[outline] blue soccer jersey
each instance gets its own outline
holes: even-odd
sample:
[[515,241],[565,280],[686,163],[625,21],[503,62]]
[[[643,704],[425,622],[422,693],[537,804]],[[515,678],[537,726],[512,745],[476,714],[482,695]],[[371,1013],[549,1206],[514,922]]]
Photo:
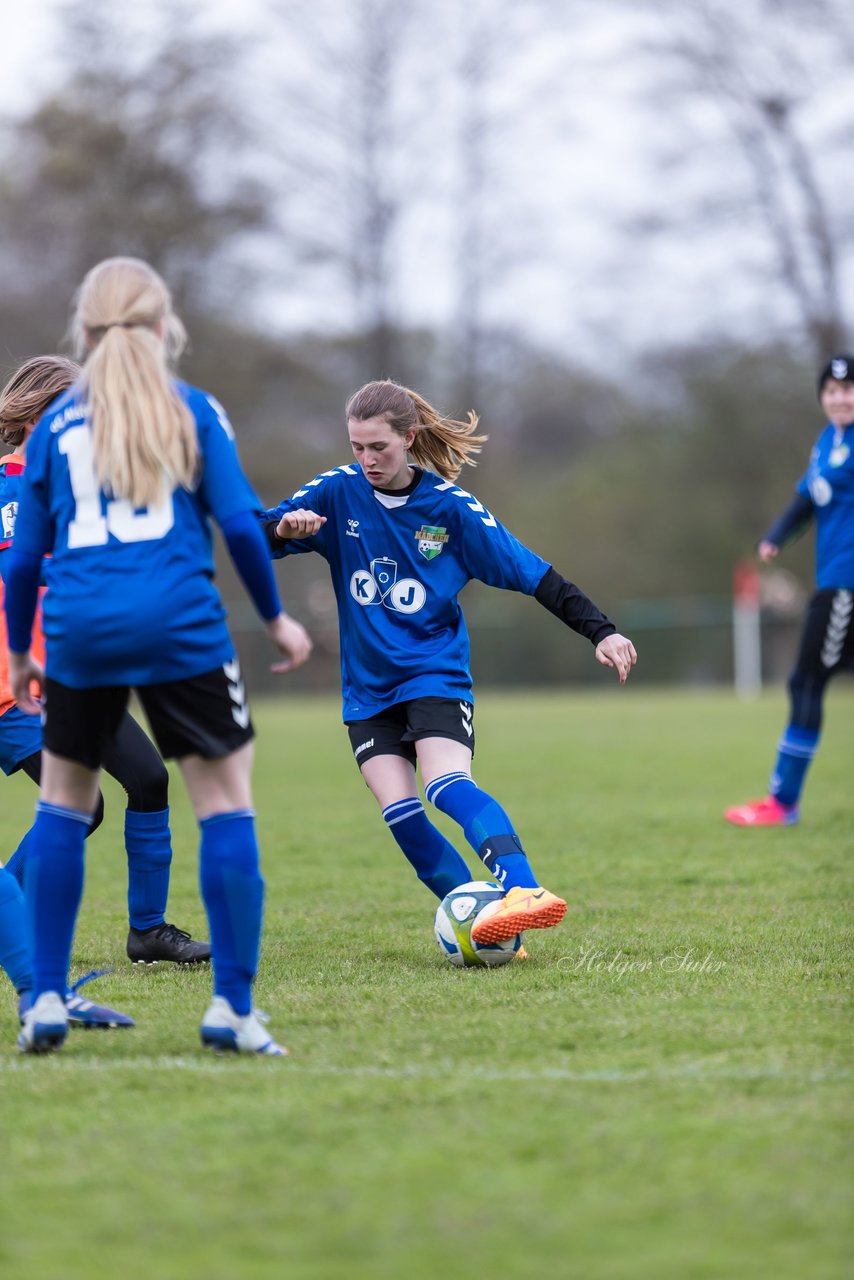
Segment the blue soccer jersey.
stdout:
[[854,589],[854,425],[842,431],[830,423],[821,433],[812,451],[807,471],[797,485],[797,492],[812,501],[817,527],[816,552],[816,576],[818,589],[837,588]]
[[99,490],[94,471],[91,434],[79,388],[73,388],[52,404],[29,439],[13,548],[36,556],[51,555],[45,574],[44,624],[49,676],[76,689],[110,685],[148,685],[203,674],[232,659],[234,648],[226,627],[224,609],[215,586],[210,517],[221,523],[236,515],[258,511],[259,503],[240,466],[231,427],[220,405],[203,392],[178,381],[175,385],[195,418],[201,455],[199,480],[192,492],[177,487],[155,506],[135,510],[128,501],[112,499]]
[[468,491],[427,471],[401,505],[384,505],[390,498],[374,490],[356,463],[325,472],[262,517],[266,522],[303,506],[327,517],[327,524],[310,539],[288,541],[272,552],[276,556],[315,550],[327,559],[338,604],[344,720],[366,719],[395,703],[424,696],[472,700],[468,633],[457,595],[469,580],[478,579],[487,584],[532,595],[551,566],[517,540]]

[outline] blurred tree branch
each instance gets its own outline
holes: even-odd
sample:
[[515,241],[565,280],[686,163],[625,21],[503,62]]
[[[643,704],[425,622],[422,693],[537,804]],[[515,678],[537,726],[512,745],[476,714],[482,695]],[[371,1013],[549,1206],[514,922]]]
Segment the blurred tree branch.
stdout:
[[[775,278],[792,301],[801,327],[818,360],[844,344],[845,329],[840,298],[839,242],[851,230],[841,216],[839,199],[831,199],[826,176],[841,162],[823,154],[835,146],[832,132],[814,125],[809,112],[836,85],[843,92],[850,73],[847,8],[836,0],[743,0],[736,11],[726,0],[697,0],[689,6],[677,0],[647,0],[646,10],[656,22],[656,32],[646,45],[657,73],[656,100],[659,113],[681,102],[717,109],[739,151],[752,183],[752,194],[743,193],[743,209],[749,218],[751,210],[764,228],[773,257]],[[683,167],[700,161],[714,181],[719,172],[702,146],[686,145],[680,153]],[[672,205],[660,220],[662,228],[685,227],[688,215],[683,204],[675,214]],[[728,187],[737,179],[732,169],[720,173]],[[841,141],[850,148],[850,126]]]
[[227,86],[237,55],[232,41],[197,34],[183,23],[184,5],[169,11],[154,43],[139,36],[114,9],[75,2],[65,8],[61,35],[63,71],[55,88],[28,116],[9,125],[0,196],[0,261],[6,286],[4,305],[47,312],[56,335],[61,331],[73,291],[88,268],[107,255],[126,254],[143,257],[165,274],[181,311],[191,314],[246,289],[248,270],[234,250],[241,234],[266,226],[268,196],[260,184],[247,178],[233,162],[244,135]]

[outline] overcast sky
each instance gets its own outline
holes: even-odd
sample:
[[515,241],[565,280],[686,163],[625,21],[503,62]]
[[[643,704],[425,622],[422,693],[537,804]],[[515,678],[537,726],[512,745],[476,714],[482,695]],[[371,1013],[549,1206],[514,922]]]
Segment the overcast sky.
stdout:
[[[759,232],[748,233],[734,209],[732,234],[633,238],[614,229],[642,216],[666,213],[672,201],[690,199],[692,178],[682,175],[671,193],[659,160],[668,122],[643,103],[641,78],[648,75],[635,56],[638,32],[622,5],[605,1],[584,6],[574,36],[574,68],[585,110],[573,118],[550,118],[546,106],[540,128],[519,128],[515,139],[508,134],[507,159],[517,196],[519,245],[528,234],[533,249],[490,291],[489,306],[493,320],[514,324],[538,340],[589,360],[613,345],[637,349],[652,340],[673,341],[725,332],[740,340],[761,333],[769,302],[752,271],[769,249]],[[51,0],[37,0],[7,15],[3,29],[2,104],[6,112],[23,110],[49,88],[52,71],[50,50],[55,31]],[[424,215],[410,230],[418,251],[405,255],[400,288],[405,318],[442,324],[452,304],[452,284],[446,265],[443,220]],[[266,305],[285,326],[331,322],[328,298],[314,286],[291,291],[287,302],[271,296]],[[699,116],[696,145],[709,147],[709,164],[719,167],[722,194],[744,180],[743,163],[734,148],[730,157],[720,147],[720,122]],[[207,10],[217,25],[236,30],[259,30],[262,0],[208,0]],[[554,67],[521,66],[521,76],[553,75]],[[286,56],[286,51],[268,43],[263,51],[269,60]],[[850,260],[845,270],[849,296],[854,279]],[[786,299],[781,297],[775,315],[785,317]]]

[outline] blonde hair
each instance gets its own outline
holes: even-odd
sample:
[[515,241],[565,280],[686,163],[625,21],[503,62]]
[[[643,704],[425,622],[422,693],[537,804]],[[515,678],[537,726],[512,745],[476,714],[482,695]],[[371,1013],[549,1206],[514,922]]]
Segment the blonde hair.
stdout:
[[414,428],[417,432],[409,452],[416,464],[437,473],[447,480],[456,480],[463,465],[476,465],[473,455],[479,453],[488,436],[474,434],[479,420],[475,411],[469,411],[466,421],[455,420],[441,414],[419,394],[390,380],[369,382],[352,395],[346,405],[346,417],[355,421],[365,421],[375,417],[382,417],[393,430],[402,435]]
[[79,290],[71,328],[80,352],[90,350],[83,372],[97,478],[104,491],[142,507],[158,502],[175,486],[193,487],[199,462],[199,448],[195,420],[172,383],[168,361],[178,357],[186,342],[186,332],[172,309],[171,295],[162,279],[149,265],[138,259],[118,257],[103,261],[88,272]]
[[81,374],[81,367],[70,360],[58,356],[49,355],[34,357],[25,362],[10,378],[0,393],[0,442],[15,449],[25,441],[31,427],[41,416],[53,400],[72,385]]

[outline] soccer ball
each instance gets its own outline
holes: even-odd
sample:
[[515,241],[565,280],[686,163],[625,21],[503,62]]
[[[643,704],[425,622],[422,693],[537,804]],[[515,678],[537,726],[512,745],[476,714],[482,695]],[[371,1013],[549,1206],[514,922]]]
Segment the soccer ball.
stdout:
[[481,913],[504,898],[504,891],[497,883],[490,881],[476,881],[459,885],[443,899],[436,912],[434,931],[441,952],[456,967],[496,967],[511,961],[522,946],[523,934],[518,934],[500,943],[479,944],[471,939],[471,929]]

